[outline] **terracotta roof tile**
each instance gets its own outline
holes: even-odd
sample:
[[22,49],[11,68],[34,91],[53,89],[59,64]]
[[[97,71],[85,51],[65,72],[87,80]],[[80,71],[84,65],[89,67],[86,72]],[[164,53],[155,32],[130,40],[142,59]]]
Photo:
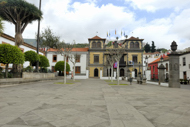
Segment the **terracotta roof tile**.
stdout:
[[89,40],[107,40],[103,38],[100,38],[100,37],[96,35],[97,36],[92,37],[94,38],[89,38]]
[[[70,51],[75,52],[86,52],[90,49],[88,48],[74,48]],[[47,52],[54,52],[59,50],[51,48],[47,50],[49,51]],[[63,51],[65,50],[63,49],[62,49]]]
[[[161,57],[159,57],[159,58],[148,64],[153,64],[159,62]],[[163,55],[163,57],[165,60],[168,56]]]

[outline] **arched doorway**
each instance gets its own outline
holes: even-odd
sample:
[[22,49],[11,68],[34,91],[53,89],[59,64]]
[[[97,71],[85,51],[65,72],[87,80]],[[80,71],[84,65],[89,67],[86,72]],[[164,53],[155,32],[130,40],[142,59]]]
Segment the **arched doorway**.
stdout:
[[120,69],[120,77],[123,77],[124,75],[124,69]]
[[137,69],[134,69],[135,73],[135,79],[137,76]]
[[98,77],[98,69],[96,69],[98,68],[94,69],[94,77]]

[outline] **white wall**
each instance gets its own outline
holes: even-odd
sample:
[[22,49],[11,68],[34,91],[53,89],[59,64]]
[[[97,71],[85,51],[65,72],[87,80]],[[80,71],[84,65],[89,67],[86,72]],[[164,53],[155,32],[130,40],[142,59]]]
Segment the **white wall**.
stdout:
[[[53,65],[54,67],[55,65],[58,61],[64,61],[64,56],[60,55],[62,54],[58,54],[55,52],[48,52],[47,55],[48,60],[49,58],[50,67],[47,68],[51,70]],[[77,52],[80,56],[80,62],[78,62],[74,65],[76,66],[80,66],[81,69],[80,72],[85,74],[86,73],[87,61],[87,56],[88,52]],[[71,73],[73,70],[73,64],[69,59],[68,63],[70,66]],[[53,62],[53,55],[57,55],[57,62]],[[71,52],[74,53],[76,52]]]
[[[2,44],[2,42],[9,43],[7,44],[15,45],[15,42],[12,41],[7,39],[0,36],[0,44]],[[29,51],[31,50],[36,52],[36,50],[30,48],[23,45],[19,45],[21,46],[19,47],[24,49],[24,52]],[[29,66],[29,62],[25,62],[23,65],[24,68],[28,66]],[[9,64],[9,68],[12,68],[12,64]],[[43,55],[42,51],[41,53],[40,51],[39,54]]]
[[[187,77],[189,77],[190,79],[190,53],[182,55],[181,55],[179,60],[180,66],[180,79],[181,79],[185,78],[182,76],[184,75],[183,72],[186,71]],[[187,65],[183,66],[183,59],[185,56],[186,64]]]

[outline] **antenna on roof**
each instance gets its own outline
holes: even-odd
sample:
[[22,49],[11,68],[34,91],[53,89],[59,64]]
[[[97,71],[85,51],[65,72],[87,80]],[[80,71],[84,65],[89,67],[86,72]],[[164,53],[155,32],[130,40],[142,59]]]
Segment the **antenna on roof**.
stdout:
[[98,31],[96,31],[96,36],[98,33]]

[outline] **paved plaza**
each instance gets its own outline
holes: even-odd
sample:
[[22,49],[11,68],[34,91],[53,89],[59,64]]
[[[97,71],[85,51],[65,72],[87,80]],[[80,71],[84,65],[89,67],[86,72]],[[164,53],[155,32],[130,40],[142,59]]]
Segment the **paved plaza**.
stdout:
[[54,84],[59,81],[44,81],[32,83],[28,83],[12,86],[0,87],[0,127],[71,127],[190,127],[190,89],[169,88],[152,85],[140,85],[133,83],[133,85],[121,85],[117,86],[113,85],[108,85],[107,81],[96,79],[90,79],[86,80],[80,80],[74,84]]

